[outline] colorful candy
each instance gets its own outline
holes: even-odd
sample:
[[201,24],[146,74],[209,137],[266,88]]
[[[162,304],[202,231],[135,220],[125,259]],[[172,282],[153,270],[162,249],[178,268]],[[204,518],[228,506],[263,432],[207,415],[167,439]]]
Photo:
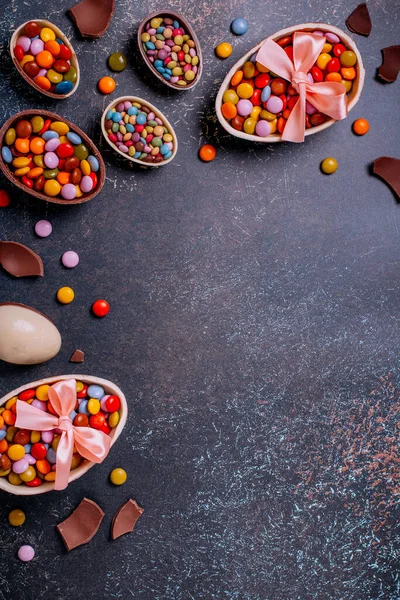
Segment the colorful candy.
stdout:
[[103,76],[99,81],[98,84],[98,88],[101,93],[105,95],[107,95],[111,93],[115,90],[116,84],[115,80],[111,77],[107,76]]
[[25,514],[22,510],[18,509],[14,509],[9,513],[8,518],[10,524],[15,527],[18,527],[23,525],[26,519],[26,515]]
[[[2,148],[2,157],[15,177],[21,178],[22,183],[28,188],[51,197],[60,197],[66,200],[72,200],[78,198],[95,190],[98,184],[97,173],[100,167],[98,159],[94,156],[89,154],[89,150],[78,134],[72,131],[66,122],[46,119],[39,115],[29,119],[20,119],[14,127],[9,128],[5,135],[5,144]],[[82,185],[85,174],[87,177]]]
[[148,108],[138,102],[124,101],[107,111],[104,123],[109,141],[125,154],[145,163],[160,163],[171,158],[174,150],[175,141],[173,135],[165,125],[163,120]]
[[[48,395],[49,386],[45,384],[31,389],[25,390],[18,395],[10,399],[4,406],[0,407],[0,477],[7,477],[9,482],[13,485],[26,485],[30,487],[37,487],[44,481],[54,481],[55,477],[57,452],[61,432],[57,429],[49,431],[22,430],[15,427],[16,407],[17,399],[28,403],[42,411],[55,414]],[[107,434],[119,423],[121,403],[119,396],[107,394],[101,385],[87,385],[80,381],[76,381],[77,399],[76,406],[70,417],[74,425],[80,427],[91,427],[98,429]],[[9,513],[9,521],[12,526],[21,526],[25,520],[25,514],[20,510],[16,509]],[[71,464],[71,471],[81,464],[85,460],[75,448]],[[117,472],[117,477],[121,478],[121,474]]]
[[46,220],[39,220],[35,225],[35,233],[40,237],[48,237],[52,232],[52,226],[50,222]]
[[61,260],[63,265],[68,268],[73,268],[77,266],[79,262],[79,257],[77,253],[73,251],[66,251],[62,256]]
[[[222,114],[235,130],[264,138],[276,132],[283,133],[287,120],[299,97],[297,89],[286,80],[269,71],[265,66],[257,62],[255,53],[235,72],[231,80],[229,89],[224,92],[221,107]],[[334,33],[312,32],[327,38],[321,53],[307,75],[310,83],[327,81],[340,83],[344,86],[347,93],[351,91],[353,82],[357,75],[357,58],[355,53],[347,49]],[[329,117],[316,109],[308,100],[306,106],[305,125],[307,129],[323,124]],[[293,35],[287,35],[276,42],[284,49],[290,59],[293,60]]]
[[0,207],[3,208],[7,207],[10,203],[11,201],[9,193],[5,190],[0,190]]
[[361,118],[360,118],[353,122],[353,132],[360,136],[365,135],[369,130],[369,124],[368,120]]
[[178,88],[184,88],[193,83],[199,73],[199,57],[195,42],[180,22],[172,18],[161,16],[152,18],[146,25],[141,36],[142,47],[151,66],[156,71],[169,83]]
[[232,53],[232,47],[229,43],[225,42],[221,42],[223,43],[218,44],[215,49],[216,55],[220,58],[224,59],[229,57]]
[[24,545],[19,548],[18,553],[18,557],[21,561],[25,562],[29,562],[30,561],[34,558],[35,554],[35,552],[32,546],[28,545]]
[[77,71],[71,64],[71,50],[63,41],[56,37],[56,33],[49,27],[42,27],[38,22],[28,22],[24,29],[24,34],[18,38],[14,51],[14,56],[25,73],[43,90],[62,95],[70,93],[73,89],[77,80]]
[[332,174],[336,171],[338,167],[338,163],[336,159],[331,157],[329,157],[324,159],[321,163],[321,169],[324,174]]
[[209,162],[215,159],[216,155],[216,151],[215,147],[209,144],[206,144],[201,147],[199,151],[199,155],[200,159],[204,162]]
[[125,483],[127,479],[127,474],[125,470],[121,468],[115,468],[110,474],[110,478],[111,482],[115,485],[121,485]]
[[127,64],[127,60],[125,55],[120,52],[113,52],[108,58],[108,65],[110,69],[116,72],[120,72],[124,70],[126,68]]
[[248,28],[248,22],[246,19],[242,18],[237,18],[233,20],[231,24],[231,28],[232,32],[236,35],[242,35],[247,32]]
[[110,309],[110,305],[109,304],[106,300],[100,299],[95,301],[92,305],[92,311],[95,316],[100,317],[100,318],[105,316],[109,313]]
[[60,288],[57,293],[57,299],[60,303],[64,304],[68,304],[71,303],[74,299],[74,292],[72,288],[66,286],[61,288]]

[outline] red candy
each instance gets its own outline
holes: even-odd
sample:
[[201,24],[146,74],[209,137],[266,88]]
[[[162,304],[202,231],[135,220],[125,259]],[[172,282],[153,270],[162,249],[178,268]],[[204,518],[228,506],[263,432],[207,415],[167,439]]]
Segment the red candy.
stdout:
[[101,411],[95,415],[91,415],[89,421],[91,427],[95,429],[100,429],[104,426],[106,422],[106,418],[104,413]]
[[16,59],[20,62],[22,60],[24,56],[24,52],[23,48],[19,45],[16,45],[14,49],[14,55]]
[[58,58],[66,61],[70,59],[71,55],[71,52],[67,46],[63,44],[60,44],[60,51],[58,55]]
[[74,155],[74,148],[71,143],[65,142],[61,144],[60,144],[56,150],[57,155],[61,158],[68,158]]
[[51,121],[50,119],[46,119],[44,123],[43,128],[39,131],[37,135],[40,136],[49,129],[50,125],[51,125]]
[[346,47],[343,44],[339,43],[333,46],[333,53],[336,57],[340,57],[341,54],[346,51]]
[[261,97],[262,90],[261,89],[257,89],[255,90],[254,90],[253,94],[250,99],[252,103],[254,106],[258,106],[262,104]]
[[77,392],[77,397],[80,398],[85,398],[87,396],[87,392],[88,388],[84,383],[83,389],[79,392]]
[[256,76],[255,83],[256,87],[262,89],[269,83],[270,79],[271,79],[269,74],[265,73],[263,73]]
[[18,398],[23,401],[26,401],[31,399],[35,397],[35,390],[33,389],[29,389],[22,392],[18,395]]
[[328,63],[326,67],[328,72],[330,73],[335,72],[339,72],[341,67],[341,64],[339,58],[335,57],[336,58],[332,58]]
[[96,317],[102,317],[106,316],[109,312],[110,308],[109,303],[105,300],[100,299],[96,301],[95,301],[92,306],[92,311]]
[[41,485],[42,484],[42,480],[38,477],[35,477],[34,479],[29,482],[23,482],[29,487],[37,487]]
[[111,395],[106,401],[105,403],[107,411],[111,413],[114,412],[118,411],[120,407],[120,400],[117,396]]
[[93,182],[93,189],[95,189],[97,185],[98,180],[97,177],[96,173],[92,171],[89,175]]
[[32,445],[30,453],[37,460],[42,460],[46,458],[47,452],[46,446],[42,443],[37,442]]
[[312,76],[314,80],[314,82],[322,82],[324,78],[323,75],[323,73],[319,67],[315,66],[313,66],[310,71]]

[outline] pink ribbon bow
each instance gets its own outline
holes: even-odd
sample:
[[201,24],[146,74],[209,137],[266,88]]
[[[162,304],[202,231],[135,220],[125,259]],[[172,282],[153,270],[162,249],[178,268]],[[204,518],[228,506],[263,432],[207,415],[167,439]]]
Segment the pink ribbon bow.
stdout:
[[320,112],[326,114],[335,120],[340,120],[346,118],[348,112],[346,90],[340,82],[329,82],[309,83],[307,74],[317,59],[325,43],[325,37],[305,32],[295,32],[293,38],[293,63],[282,47],[268,37],[257,53],[256,60],[270,70],[290,82],[299,94],[299,98],[289,116],[281,138],[286,141],[299,142],[304,141],[306,104],[306,99]]
[[94,428],[74,426],[69,415],[75,409],[77,396],[75,379],[59,381],[48,389],[49,399],[58,416],[45,412],[21,400],[17,400],[17,417],[15,425],[22,429],[42,431],[48,431],[58,428],[62,432],[56,455],[56,469],[55,490],[65,489],[68,484],[70,469],[74,446],[83,457],[92,462],[99,463],[107,456],[111,443],[110,436]]

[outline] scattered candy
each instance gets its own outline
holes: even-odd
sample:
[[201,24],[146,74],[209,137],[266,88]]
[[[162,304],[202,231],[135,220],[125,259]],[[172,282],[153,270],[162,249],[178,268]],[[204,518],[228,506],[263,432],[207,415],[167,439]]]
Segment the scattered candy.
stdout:
[[70,516],[65,520],[57,525],[57,529],[61,535],[68,551],[87,543],[92,539],[97,532],[104,516],[104,513],[97,503],[87,498],[84,498]]
[[353,132],[360,136],[365,135],[369,130],[369,124],[368,120],[361,118],[360,118],[353,122]]
[[108,59],[108,65],[110,69],[116,72],[120,72],[124,70],[126,68],[127,64],[127,60],[125,55],[119,52],[115,52],[109,56]]
[[[66,200],[72,200],[94,191],[98,185],[98,179],[96,173],[99,169],[99,160],[90,154],[90,150],[78,134],[70,130],[69,125],[63,121],[46,119],[38,114],[29,120],[23,118],[18,120],[14,127],[9,128],[5,135],[5,148],[10,151],[12,158],[8,165],[12,174],[20,179],[27,188],[51,197],[60,197]],[[88,179],[81,183],[87,175]]]
[[71,51],[67,45],[57,37],[55,32],[48,26],[43,27],[38,23],[30,21],[25,27],[24,35],[20,36],[14,49],[14,56],[24,71],[42,90],[62,95],[70,93],[73,89],[77,80],[77,71],[71,64]]
[[246,19],[242,18],[237,18],[233,20],[231,24],[231,28],[232,32],[236,35],[242,35],[247,32],[248,28],[248,22]]
[[178,88],[184,88],[193,83],[199,73],[199,58],[195,42],[178,20],[167,17],[154,17],[146,24],[141,37],[142,48],[151,67],[170,84]]
[[52,232],[52,226],[50,222],[46,220],[39,220],[35,225],[35,233],[40,237],[45,238],[43,237],[48,237]]
[[336,159],[334,158],[328,157],[323,160],[321,164],[321,169],[323,173],[328,174],[332,174],[336,171],[338,167],[338,163]]
[[110,309],[109,303],[105,300],[100,299],[95,301],[92,305],[92,311],[95,316],[99,317],[103,317],[107,315],[109,313]]
[[66,251],[62,256],[61,260],[63,265],[68,268],[73,268],[77,266],[79,262],[79,257],[77,253],[73,251]]
[[35,552],[32,546],[28,545],[24,545],[19,548],[18,552],[18,556],[20,560],[24,562],[28,562],[32,560],[35,556]]
[[60,303],[64,304],[68,304],[72,302],[74,298],[74,291],[69,287],[63,287],[58,290],[57,295],[57,299]]
[[135,159],[148,163],[160,163],[172,157],[175,143],[174,137],[165,125],[163,120],[148,108],[138,102],[125,101],[117,104],[106,113],[104,124],[110,142],[122,152]]
[[133,531],[137,521],[144,511],[134,500],[130,499],[121,506],[113,517],[112,526],[112,538],[113,540],[125,534]]
[[9,193],[5,190],[0,190],[0,207],[2,208],[7,207],[10,203],[11,201]]
[[111,93],[115,90],[116,84],[115,80],[109,76],[105,76],[100,79],[98,83],[98,88],[101,93],[105,95],[107,95]]
[[121,485],[125,483],[127,479],[127,474],[125,470],[121,468],[115,468],[110,474],[110,478],[111,482],[115,485]]
[[200,159],[204,162],[209,162],[214,160],[216,156],[216,151],[215,147],[209,144],[206,144],[201,147],[199,151],[199,155]]
[[215,51],[217,56],[220,58],[224,59],[229,57],[232,53],[232,47],[229,43],[225,42],[224,42],[217,45]]
[[[294,86],[284,79],[271,72],[263,65],[257,62],[255,53],[235,72],[231,79],[230,86],[223,94],[221,109],[222,114],[235,130],[262,137],[266,137],[277,132],[282,133],[292,110],[297,103],[299,96]],[[314,32],[326,36],[326,42],[321,53],[307,75],[310,82],[318,82],[327,81],[341,83],[345,88],[347,93],[351,91],[353,82],[357,75],[357,58],[355,53],[347,49],[336,34],[329,32]],[[308,100],[306,106],[305,125],[307,129],[323,124],[329,117],[316,109]],[[284,49],[290,59],[293,60],[293,35],[287,35],[276,42]]]
[[26,519],[26,515],[25,514],[22,510],[18,509],[14,509],[9,513],[8,518],[10,524],[15,527],[18,527],[23,525]]

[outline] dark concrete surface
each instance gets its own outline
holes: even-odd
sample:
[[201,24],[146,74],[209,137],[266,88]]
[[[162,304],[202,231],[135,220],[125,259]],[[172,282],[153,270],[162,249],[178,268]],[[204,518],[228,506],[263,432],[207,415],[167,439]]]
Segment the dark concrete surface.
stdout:
[[[399,156],[399,82],[385,86],[374,79],[381,48],[399,42],[400,5],[393,0],[368,2],[374,27],[369,39],[355,36],[366,66],[366,85],[360,101],[348,119],[298,145],[255,146],[232,139],[216,124],[213,101],[225,73],[243,53],[264,37],[285,26],[314,20],[341,26],[357,2],[262,0],[172,1],[168,5],[191,19],[202,44],[204,63],[203,79],[192,92],[175,93],[162,88],[143,66],[135,48],[136,25],[157,6],[150,1],[118,0],[111,26],[100,41],[83,41],[66,15],[67,0],[1,0],[0,122],[29,107],[47,108],[73,120],[88,133],[103,152],[107,169],[106,185],[98,198],[82,206],[62,207],[37,203],[13,188],[11,207],[0,210],[0,238],[27,243],[44,258],[45,278],[16,280],[0,272],[0,301],[22,301],[51,316],[63,334],[60,354],[48,364],[32,367],[0,366],[0,395],[26,382],[49,375],[79,372],[107,377],[120,385],[129,400],[129,423],[107,460],[63,492],[23,499],[0,493],[0,600],[130,599],[141,600],[397,600],[400,596],[398,576],[400,475],[397,449],[399,430],[399,207],[391,190],[368,172],[373,160],[382,155]],[[166,168],[145,172],[120,160],[102,139],[99,118],[111,98],[97,94],[96,81],[108,72],[105,59],[115,50],[126,51],[130,66],[118,75],[114,97],[128,93],[143,96],[161,108],[176,128],[180,146],[176,160]],[[45,16],[72,38],[83,72],[78,92],[67,101],[49,101],[26,86],[13,67],[6,48],[12,32],[23,21]],[[99,533],[90,544],[67,554],[54,526],[68,516],[84,495],[96,501],[107,512]],[[112,543],[109,528],[116,509],[130,496],[146,509],[133,533]],[[92,301],[103,296],[112,304],[109,317],[98,321],[89,314]],[[215,162],[206,165],[197,160],[198,147],[208,141],[219,149]],[[7,513],[16,506],[25,509],[28,519],[20,530],[8,526]],[[250,24],[247,34],[237,39],[228,31],[232,18],[246,16]],[[80,253],[80,265],[70,272],[60,265],[60,255],[70,248]],[[372,129],[364,139],[351,134],[351,124],[356,117],[368,117]],[[54,232],[47,240],[34,237],[34,223],[42,217],[51,220]],[[117,489],[108,482],[109,471],[118,465],[128,470],[129,480]],[[338,173],[328,178],[319,172],[319,162],[328,155],[339,159]],[[69,284],[77,295],[72,305],[62,306],[55,301],[56,290]],[[215,58],[213,48],[224,39],[234,45],[233,55],[223,62]],[[37,558],[25,565],[15,555],[22,543],[33,544]],[[86,351],[86,363],[74,367],[67,360],[77,347]]]

